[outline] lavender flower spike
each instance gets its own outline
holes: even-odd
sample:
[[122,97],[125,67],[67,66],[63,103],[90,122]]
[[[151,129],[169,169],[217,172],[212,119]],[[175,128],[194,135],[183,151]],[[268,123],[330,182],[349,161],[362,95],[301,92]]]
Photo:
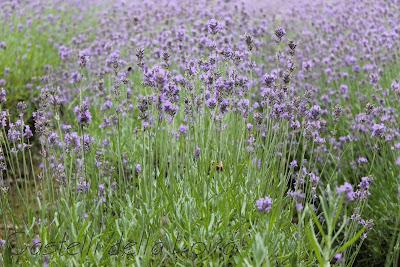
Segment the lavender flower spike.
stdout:
[[267,196],[266,197],[258,199],[256,202],[257,209],[261,212],[263,212],[268,213],[272,208],[272,204],[273,202],[271,198]]

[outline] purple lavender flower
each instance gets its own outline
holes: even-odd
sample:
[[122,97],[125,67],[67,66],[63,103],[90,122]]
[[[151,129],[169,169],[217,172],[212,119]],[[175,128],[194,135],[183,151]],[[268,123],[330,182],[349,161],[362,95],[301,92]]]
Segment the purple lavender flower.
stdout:
[[220,30],[220,25],[218,21],[214,19],[210,19],[207,24],[209,32],[210,33],[214,35],[218,33]]
[[201,152],[201,150],[197,145],[194,152],[194,155],[195,159],[199,159]]
[[8,133],[8,138],[10,141],[11,142],[17,142],[21,140],[22,134],[20,127],[17,127],[19,126],[13,123],[10,123],[10,127]]
[[267,73],[265,75],[264,73],[263,80],[266,85],[267,86],[271,86],[273,82],[274,82],[276,78],[275,75]]
[[266,197],[258,199],[256,202],[256,204],[258,211],[263,212],[264,212],[268,213],[272,208],[272,203],[273,203],[271,198],[267,196]]
[[72,129],[72,126],[71,125],[63,124],[61,127],[63,131],[67,133],[71,131],[70,130]]
[[363,177],[362,176],[361,181],[359,185],[358,184],[359,190],[356,191],[354,195],[356,200],[357,199],[360,200],[364,200],[368,198],[370,194],[369,189],[371,183],[373,179],[369,176],[365,177]]
[[111,109],[113,105],[112,101],[109,99],[107,99],[104,103],[101,109],[103,111]]
[[27,104],[23,101],[21,101],[17,103],[17,111],[20,113],[18,114],[22,114],[26,111],[27,107]]
[[371,183],[373,179],[371,177],[367,176],[368,177],[363,177],[362,176],[361,181],[359,185],[359,188],[362,190],[368,190]]
[[293,169],[299,166],[298,165],[298,164],[296,160],[292,160],[294,161],[290,162],[290,168]]
[[295,206],[297,211],[300,212],[304,209],[304,207],[302,203],[296,203],[296,205]]
[[50,262],[50,258],[49,255],[45,255],[44,258],[43,265],[44,267],[48,267]]
[[25,125],[24,137],[27,139],[30,139],[33,135],[32,131],[31,130],[29,125]]
[[6,111],[1,111],[0,114],[0,126],[4,128],[7,126],[7,122],[8,112]]
[[368,163],[368,159],[364,157],[359,157],[357,160],[357,164],[361,165],[364,164]]
[[135,169],[136,173],[139,174],[142,172],[142,168],[140,164],[136,164]]
[[321,113],[321,107],[318,105],[314,105],[309,111],[309,115],[310,119],[317,120],[319,117]]
[[4,104],[6,101],[6,91],[2,88],[0,91],[0,104]]
[[257,168],[260,169],[261,169],[262,165],[262,163],[261,159],[258,159],[257,162]]
[[310,172],[309,175],[311,182],[311,183],[313,187],[317,187],[318,184],[320,180],[320,177],[315,174],[312,172]]
[[103,184],[99,184],[98,189],[98,197],[100,197],[100,198],[104,204],[105,201],[105,196],[104,198],[105,192],[105,185]]
[[217,100],[215,98],[211,98],[206,101],[206,105],[211,109],[214,109],[217,103]]
[[334,257],[335,263],[337,263],[342,262],[343,258],[343,257],[342,253],[337,253]]
[[400,82],[396,80],[397,81],[393,81],[391,85],[391,88],[394,92],[399,93],[400,93]]
[[59,138],[57,134],[58,133],[52,132],[49,135],[48,140],[49,144],[53,145],[55,146],[59,144]]
[[87,193],[89,191],[90,187],[90,183],[86,181],[81,179],[77,186],[77,192],[80,193]]
[[85,151],[90,151],[91,147],[91,146],[94,142],[94,138],[87,134],[86,133],[83,137],[83,146]]
[[83,101],[82,105],[74,107],[74,111],[77,117],[78,123],[82,125],[87,125],[91,123],[92,118],[91,114],[89,110],[89,105],[87,101]]
[[174,116],[178,111],[178,107],[170,102],[169,100],[165,100],[164,105],[163,103],[163,108],[165,112],[172,116]]
[[36,236],[33,240],[32,243],[32,247],[37,248],[41,246],[41,241],[39,236],[37,234]]
[[386,126],[382,124],[374,124],[372,127],[372,133],[371,131],[372,136],[377,137],[382,137],[384,134],[386,130]]
[[400,166],[400,157],[398,157],[395,162],[396,165],[399,166]]
[[286,35],[286,31],[281,27],[279,27],[279,28],[275,30],[275,34],[278,38],[280,40]]
[[102,146],[105,148],[109,146],[110,145],[110,141],[108,139],[104,139],[102,142]]
[[2,239],[0,239],[0,249],[4,248],[5,247],[6,241]]
[[355,198],[355,194],[353,190],[353,186],[350,183],[346,182],[344,184],[337,188],[337,193],[340,194],[345,194],[347,201],[353,201]]
[[78,132],[73,132],[69,133],[66,133],[64,137],[64,141],[67,147],[67,149],[72,149],[79,150],[81,146],[81,139],[77,133]]
[[343,83],[340,87],[340,91],[342,95],[347,95],[348,93],[348,86],[344,84]]
[[297,203],[301,203],[304,199],[305,198],[305,194],[299,191],[290,191],[289,193],[288,191],[288,196],[294,199]]
[[395,149],[400,150],[400,143],[396,143],[394,146]]
[[75,84],[80,82],[82,78],[81,74],[78,72],[73,72],[71,75],[70,84]]
[[184,125],[180,125],[179,130],[180,133],[182,134],[186,134],[188,131],[188,126]]

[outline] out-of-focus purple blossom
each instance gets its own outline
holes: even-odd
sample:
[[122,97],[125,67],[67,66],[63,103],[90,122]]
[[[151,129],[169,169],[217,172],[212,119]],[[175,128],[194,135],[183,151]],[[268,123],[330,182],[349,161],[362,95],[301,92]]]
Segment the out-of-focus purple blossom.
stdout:
[[77,192],[80,193],[87,193],[89,191],[90,187],[90,183],[84,180],[80,180],[77,186]]
[[72,129],[72,126],[71,125],[63,124],[61,127],[62,130],[67,133],[71,131],[70,130]]
[[22,137],[22,132],[21,125],[17,125],[16,123],[10,123],[9,126],[8,135],[8,139],[9,141],[14,143],[20,141]]
[[85,152],[86,151],[90,151],[91,147],[94,142],[94,138],[91,136],[87,134],[86,133],[83,137],[83,143]]
[[48,267],[50,263],[50,256],[48,255],[46,255],[44,256],[43,267]]
[[368,176],[367,177],[363,177],[362,176],[361,181],[359,185],[359,188],[362,190],[368,190],[370,185],[372,181],[372,178]]
[[314,120],[318,119],[322,111],[321,112],[321,107],[319,105],[315,105],[310,109],[309,113],[309,117]]
[[194,152],[194,155],[195,159],[199,159],[199,158],[201,154],[201,150],[197,145]]
[[1,127],[5,128],[7,125],[8,112],[6,111],[1,111],[0,114],[0,123]]
[[180,125],[179,130],[180,133],[182,134],[186,134],[188,131],[188,126],[184,125]]
[[277,38],[278,37],[279,40],[286,35],[286,31],[281,27],[279,27],[279,28],[275,30],[275,34]]
[[33,136],[33,134],[31,130],[29,125],[25,125],[24,136],[24,138],[29,139]]
[[340,86],[340,91],[342,95],[346,96],[348,93],[348,86],[344,84]]
[[36,237],[33,239],[32,243],[32,247],[35,248],[39,248],[41,245],[41,241],[39,236],[37,234]]
[[391,89],[396,93],[400,93],[400,82],[396,80],[397,81],[393,81],[391,85]]
[[142,172],[142,168],[140,164],[136,164],[135,169],[136,173],[139,174]]
[[68,149],[72,149],[79,150],[79,149],[81,146],[81,139],[77,133],[78,132],[73,132],[69,133],[66,133],[64,137],[64,141]]
[[268,73],[266,73],[265,75],[264,73],[263,80],[266,86],[271,86],[273,84],[276,79],[275,75]]
[[211,109],[214,109],[216,107],[217,101],[215,98],[211,98],[206,101],[207,106]]
[[310,180],[313,187],[317,187],[318,184],[320,180],[320,177],[315,174],[312,172],[310,173],[309,174]]
[[258,211],[268,213],[272,208],[273,201],[272,200],[270,197],[266,196],[266,197],[258,199],[256,202],[256,204]]
[[297,211],[300,212],[304,209],[304,207],[302,203],[296,203],[296,205],[295,206]]
[[60,142],[59,139],[58,134],[54,132],[51,132],[49,135],[48,139],[48,143],[51,145],[56,146],[58,146]]
[[297,160],[292,160],[294,161],[290,162],[290,168],[293,169],[297,168],[298,166]]
[[108,110],[112,108],[113,104],[111,100],[109,99],[108,99],[103,103],[102,110],[103,111]]
[[4,104],[6,101],[6,95],[7,97],[6,92],[3,88],[0,90],[0,104]]
[[110,145],[110,141],[108,139],[104,139],[102,142],[102,146],[105,148],[109,146]]
[[62,61],[64,61],[71,57],[72,53],[72,50],[63,45],[58,48],[59,52],[59,55]]
[[336,255],[335,253],[334,259],[335,263],[339,263],[343,261],[343,257],[342,253],[337,253]]
[[288,191],[288,196],[294,199],[296,202],[300,202],[304,200],[305,196],[305,194],[299,191],[290,191],[289,193]]
[[207,24],[208,29],[209,33],[213,34],[214,35],[218,33],[220,31],[221,27],[220,23],[215,19],[210,19]]
[[368,159],[364,157],[359,157],[357,160],[357,164],[361,165],[364,164],[368,163]]
[[98,196],[104,204],[105,200],[105,185],[103,184],[99,184],[98,189]]
[[71,84],[75,84],[80,82],[82,78],[81,74],[78,72],[74,72],[71,74],[71,78],[70,82]]
[[338,194],[345,194],[347,201],[354,201],[355,197],[355,194],[353,190],[353,186],[350,183],[346,182],[344,184],[338,187],[336,191],[337,191]]
[[74,111],[77,117],[78,123],[82,125],[87,125],[91,123],[92,118],[91,114],[89,110],[89,105],[87,101],[83,101],[82,105],[74,107]]
[[373,135],[371,136],[378,137],[383,137],[384,134],[386,130],[386,126],[383,124],[373,124],[371,134]]

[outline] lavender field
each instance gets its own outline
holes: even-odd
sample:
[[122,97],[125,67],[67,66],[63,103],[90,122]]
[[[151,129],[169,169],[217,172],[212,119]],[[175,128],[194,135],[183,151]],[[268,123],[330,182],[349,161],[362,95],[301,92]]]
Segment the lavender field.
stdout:
[[0,266],[385,266],[400,267],[400,0],[315,0],[289,1],[247,0],[0,0]]

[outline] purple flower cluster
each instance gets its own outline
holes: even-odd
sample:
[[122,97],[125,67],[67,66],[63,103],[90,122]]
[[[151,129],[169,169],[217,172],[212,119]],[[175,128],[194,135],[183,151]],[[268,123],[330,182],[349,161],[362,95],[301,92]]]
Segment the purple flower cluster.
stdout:
[[267,196],[266,197],[258,199],[256,202],[256,204],[258,211],[263,212],[269,213],[272,208],[272,204],[273,202],[271,198]]
[[78,123],[82,125],[86,125],[90,124],[91,120],[92,120],[92,116],[89,110],[89,104],[87,101],[83,101],[83,102],[80,106],[76,106],[74,109],[74,112],[76,115]]
[[362,177],[361,180],[360,184],[358,186],[359,189],[356,191],[354,191],[353,187],[350,183],[346,182],[342,185],[338,187],[336,191],[338,194],[342,194],[345,195],[346,200],[350,202],[357,200],[362,200],[367,199],[370,194],[369,189],[373,179],[373,178],[368,176],[366,177]]

